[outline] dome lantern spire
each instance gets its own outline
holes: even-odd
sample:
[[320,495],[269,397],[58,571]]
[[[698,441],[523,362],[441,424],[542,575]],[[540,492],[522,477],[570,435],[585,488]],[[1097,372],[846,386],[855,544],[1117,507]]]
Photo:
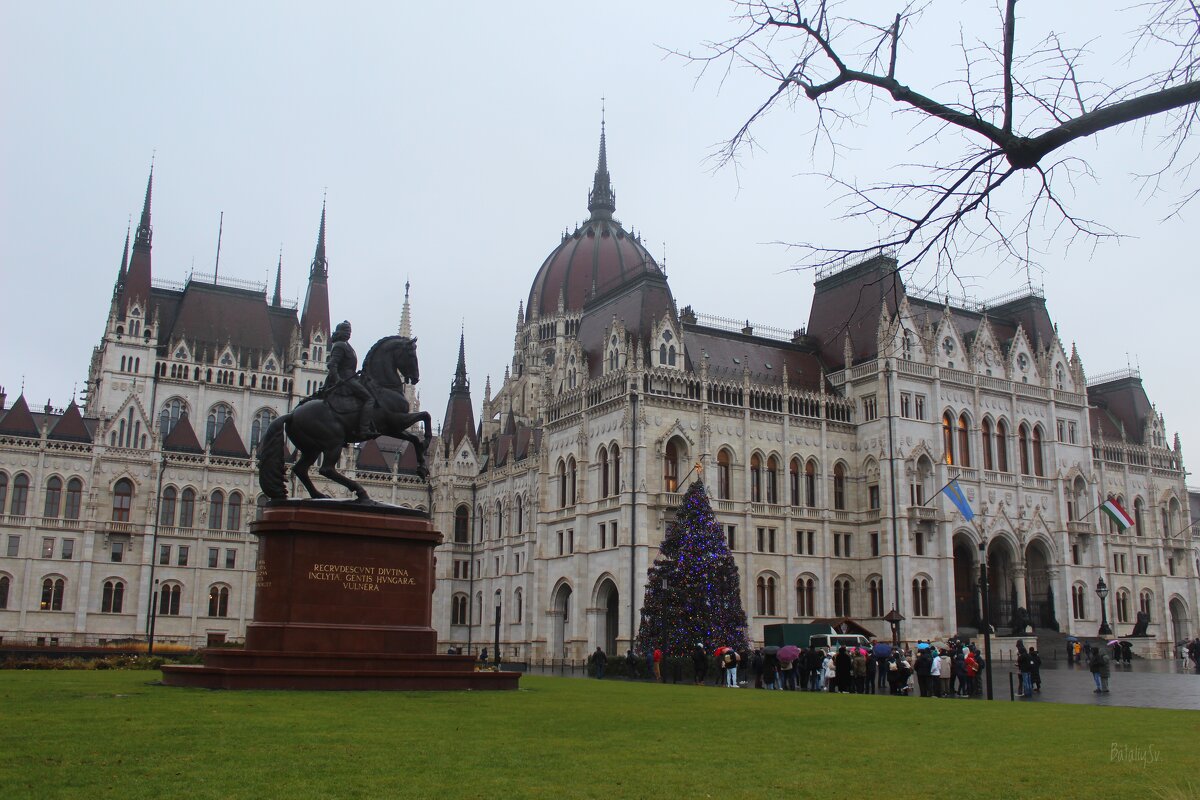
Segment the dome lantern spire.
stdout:
[[592,220],[605,219],[611,219],[615,209],[615,194],[611,186],[611,179],[607,165],[605,124],[603,102],[602,98],[602,116],[601,133],[597,168],[594,177],[594,183],[588,197],[588,208]]

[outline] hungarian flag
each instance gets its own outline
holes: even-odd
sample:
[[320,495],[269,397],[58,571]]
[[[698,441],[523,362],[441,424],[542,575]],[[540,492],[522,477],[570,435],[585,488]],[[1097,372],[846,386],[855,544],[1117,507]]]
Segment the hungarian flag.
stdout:
[[1120,504],[1111,495],[1101,505],[1101,509],[1113,522],[1117,527],[1119,531],[1123,531],[1133,526],[1134,520]]

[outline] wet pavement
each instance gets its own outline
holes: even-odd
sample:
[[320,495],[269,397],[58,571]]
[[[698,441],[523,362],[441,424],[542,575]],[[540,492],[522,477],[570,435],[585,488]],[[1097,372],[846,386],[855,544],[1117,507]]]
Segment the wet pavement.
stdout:
[[[1114,706],[1149,707],[1200,710],[1200,673],[1176,660],[1149,660],[1135,659],[1128,665],[1112,664],[1108,694],[1095,694],[1093,677],[1085,664],[1069,665],[1064,661],[1048,661],[1041,666],[1042,689],[1029,700],[1017,696],[1016,702],[1046,702]],[[1009,675],[1012,675],[1014,691],[1019,691],[1020,684],[1015,663],[998,661],[994,663],[993,682],[995,700],[1009,701]]]

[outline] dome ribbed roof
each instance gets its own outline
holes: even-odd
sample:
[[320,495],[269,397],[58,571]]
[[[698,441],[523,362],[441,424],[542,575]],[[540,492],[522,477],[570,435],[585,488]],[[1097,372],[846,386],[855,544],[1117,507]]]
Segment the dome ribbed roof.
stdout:
[[532,284],[527,305],[529,312],[544,316],[556,313],[561,296],[566,311],[579,311],[591,297],[604,294],[646,273],[662,275],[662,271],[648,251],[613,218],[615,199],[607,166],[605,133],[602,126],[598,163],[588,205],[590,217],[572,233],[567,235],[542,264]]

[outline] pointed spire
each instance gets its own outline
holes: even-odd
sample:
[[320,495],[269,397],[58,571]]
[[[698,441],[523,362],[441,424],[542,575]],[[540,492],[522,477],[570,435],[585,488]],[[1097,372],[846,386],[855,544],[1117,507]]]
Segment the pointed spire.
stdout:
[[281,307],[281,285],[282,263],[282,247],[281,245],[273,296],[272,306],[277,308]]
[[452,392],[460,391],[469,389],[465,360],[465,332],[460,332],[460,343],[457,366],[454,381],[452,385]]
[[131,221],[127,225],[127,229],[123,252],[116,287],[118,293],[125,282],[129,258],[131,229]]
[[610,176],[607,164],[605,123],[602,105],[602,122],[597,169],[595,173],[593,186],[588,197],[588,209],[591,214],[591,219],[611,219],[615,209],[615,194],[612,189]]
[[143,208],[136,236],[135,247],[150,248],[152,236],[151,217],[151,206],[154,164],[152,159],[149,176],[147,184]]
[[325,279],[328,275],[328,264],[326,256],[325,238],[326,228],[326,201],[323,196],[323,201],[319,229],[318,238],[310,272],[310,279]]
[[401,336],[412,339],[410,299],[410,282],[406,280],[404,298],[398,332]]

